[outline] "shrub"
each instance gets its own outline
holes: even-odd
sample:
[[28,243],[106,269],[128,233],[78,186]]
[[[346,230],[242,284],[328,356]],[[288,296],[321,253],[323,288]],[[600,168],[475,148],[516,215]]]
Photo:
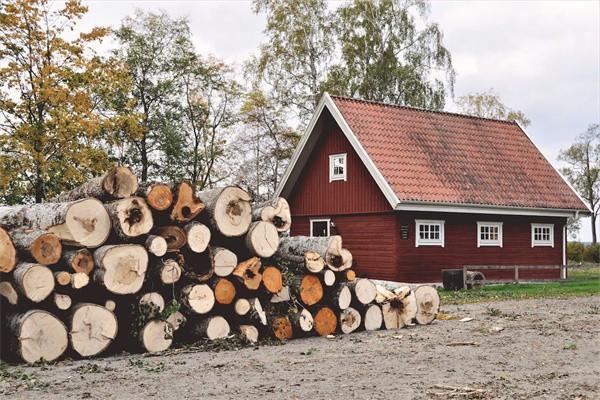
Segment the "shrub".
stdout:
[[598,263],[600,263],[600,243],[596,243],[595,245],[592,245],[585,248],[583,255],[583,260],[587,262]]
[[569,242],[567,246],[567,251],[568,259],[577,263],[581,263],[583,261],[586,248],[583,243],[579,242]]

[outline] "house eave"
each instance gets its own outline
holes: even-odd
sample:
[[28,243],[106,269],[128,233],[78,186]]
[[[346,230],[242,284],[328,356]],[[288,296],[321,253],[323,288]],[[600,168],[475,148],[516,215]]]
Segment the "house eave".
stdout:
[[445,203],[432,202],[404,201],[397,204],[394,209],[398,211],[414,211],[431,212],[454,213],[485,214],[511,215],[532,216],[563,217],[572,217],[578,215],[588,215],[587,211],[583,210],[544,208],[536,208],[508,206],[469,204]]

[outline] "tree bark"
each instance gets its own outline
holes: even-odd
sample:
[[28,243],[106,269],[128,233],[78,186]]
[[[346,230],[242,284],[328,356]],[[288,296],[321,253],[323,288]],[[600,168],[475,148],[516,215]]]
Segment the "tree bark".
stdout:
[[138,183],[137,178],[129,167],[121,166],[115,166],[103,175],[89,180],[78,187],[66,192],[62,193],[53,199],[54,202],[67,202],[92,197],[102,200],[107,200],[125,198],[133,195],[138,188]]
[[25,362],[30,364],[41,361],[51,362],[56,360],[64,353],[68,346],[68,341],[67,330],[65,326],[60,320],[50,313],[42,310],[33,309],[23,313],[10,315],[7,319],[7,324],[11,333],[15,340],[16,344],[15,352],[17,356]]
[[287,254],[304,257],[307,251],[313,251],[319,254],[330,268],[336,272],[345,270],[351,268],[352,264],[352,256],[350,252],[342,247],[342,240],[341,236],[320,237],[294,236],[292,237],[282,237],[280,241],[280,246],[277,254],[282,256],[285,260]]
[[249,259],[238,264],[232,273],[247,289],[252,290],[257,290],[259,287],[262,280],[262,274],[260,273],[261,263],[260,259],[258,257],[254,257]]
[[65,267],[77,273],[81,272],[90,275],[94,268],[94,262],[93,257],[89,250],[85,249],[73,249],[63,250],[61,258],[58,264],[62,267]]
[[209,316],[202,319],[196,323],[192,329],[196,335],[211,340],[221,339],[229,336],[230,330],[229,324],[225,318],[221,316]]
[[146,182],[140,184],[135,194],[140,197],[144,198],[149,207],[157,211],[163,211],[168,209],[173,204],[173,193],[171,188],[168,184],[159,182]]
[[294,332],[298,332],[304,334],[305,334],[313,330],[314,324],[314,320],[312,314],[308,310],[304,308],[300,310],[291,314],[290,316],[290,320],[292,324]]
[[210,229],[205,225],[196,221],[192,221],[185,226],[184,230],[186,234],[187,241],[187,245],[190,250],[197,253],[201,253],[205,251],[210,243],[211,235]]
[[336,331],[337,325],[337,319],[336,315],[331,308],[325,306],[321,306],[314,314],[314,328],[318,335],[323,336],[331,335]]
[[205,314],[209,312],[213,309],[215,302],[215,298],[213,290],[207,284],[191,284],[183,287],[180,293],[181,295],[181,303],[185,305],[190,311],[196,314]]
[[182,248],[187,242],[187,238],[184,230],[178,226],[172,225],[163,226],[157,227],[155,231],[157,235],[161,236],[166,240],[167,244],[167,252],[171,252],[176,251]]
[[46,203],[21,206],[10,206],[0,207],[0,225],[16,228],[24,227],[45,230],[58,236],[63,244],[86,247],[96,247],[104,243],[108,237],[111,227],[110,218],[103,205],[97,199],[84,199],[68,203]]
[[336,276],[334,272],[332,270],[328,269],[323,269],[319,274],[324,285],[328,287],[332,287],[335,285],[336,281]]
[[13,276],[16,287],[16,289],[28,299],[35,303],[39,303],[48,297],[55,287],[54,275],[48,267],[33,263],[22,262],[17,265],[13,272]]
[[210,225],[221,234],[226,237],[238,237],[244,235],[248,230],[252,221],[252,212],[250,203],[251,199],[250,195],[242,189],[236,186],[226,186],[228,187],[205,190],[198,193],[198,196],[206,206],[207,213]]
[[260,221],[271,222],[276,228],[278,232],[286,232],[290,230],[292,218],[290,208],[287,200],[281,197],[277,198],[255,206],[252,212],[252,219],[255,221]]
[[437,290],[430,286],[422,285],[417,287],[414,293],[417,310],[415,318],[416,317],[416,322],[422,325],[431,323],[436,317],[439,310],[440,299]]
[[362,318],[360,313],[355,308],[349,307],[341,311],[339,319],[340,323],[340,329],[342,333],[347,334],[352,333],[360,327]]
[[13,305],[17,305],[19,297],[18,294],[13,286],[10,282],[6,281],[0,281],[0,296],[5,297],[9,304]]
[[81,303],[72,307],[70,319],[70,331],[71,345],[74,351],[83,357],[89,357],[97,355],[105,351],[115,338],[117,334],[118,324],[115,314],[104,307],[96,304],[88,303]]
[[258,221],[251,224],[245,237],[245,241],[246,247],[252,255],[264,258],[269,258],[276,252],[279,246],[279,237],[278,232],[274,225],[270,222]]
[[180,223],[185,223],[192,220],[201,212],[205,209],[205,204],[195,195],[193,185],[189,182],[183,181],[178,184],[174,192],[174,203],[170,213],[171,220]]
[[22,259],[32,259],[42,265],[49,265],[57,263],[61,257],[62,247],[59,237],[52,233],[37,229],[31,229],[23,228],[21,229],[15,229],[10,232],[11,239],[14,245],[20,254]]
[[288,246],[284,249],[283,244],[288,239],[284,237],[280,239],[280,245],[273,257],[274,260],[286,268],[297,273],[309,272],[314,273],[319,273],[323,271],[326,265],[324,260],[317,252],[310,250],[299,254],[293,253],[295,247]]
[[95,282],[99,283],[112,293],[117,294],[131,294],[136,293],[141,289],[146,273],[148,265],[148,254],[142,245],[124,244],[122,245],[110,245],[102,246],[94,252],[94,258],[96,266],[94,277]]
[[0,226],[0,272],[5,273],[11,272],[14,268],[17,262],[17,251],[7,230],[6,230]]
[[146,204],[142,197],[130,197],[105,204],[106,209],[111,218],[114,231],[121,240],[126,241],[132,238],[147,234],[153,228],[154,222],[151,210]]

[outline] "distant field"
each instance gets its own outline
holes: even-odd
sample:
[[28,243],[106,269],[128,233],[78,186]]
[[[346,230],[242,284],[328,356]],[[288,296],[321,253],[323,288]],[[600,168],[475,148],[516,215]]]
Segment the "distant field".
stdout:
[[558,282],[515,284],[489,285],[478,289],[454,291],[439,290],[442,304],[460,304],[499,300],[509,300],[535,298],[556,298],[578,296],[587,296],[600,294],[600,265],[577,267],[569,267],[567,280]]

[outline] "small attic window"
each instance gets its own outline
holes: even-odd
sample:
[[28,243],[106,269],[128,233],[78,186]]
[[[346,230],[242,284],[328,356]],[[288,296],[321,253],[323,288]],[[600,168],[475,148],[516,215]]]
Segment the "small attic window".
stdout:
[[335,154],[329,156],[329,182],[340,180],[346,181],[347,176],[346,171],[346,153],[341,154]]

